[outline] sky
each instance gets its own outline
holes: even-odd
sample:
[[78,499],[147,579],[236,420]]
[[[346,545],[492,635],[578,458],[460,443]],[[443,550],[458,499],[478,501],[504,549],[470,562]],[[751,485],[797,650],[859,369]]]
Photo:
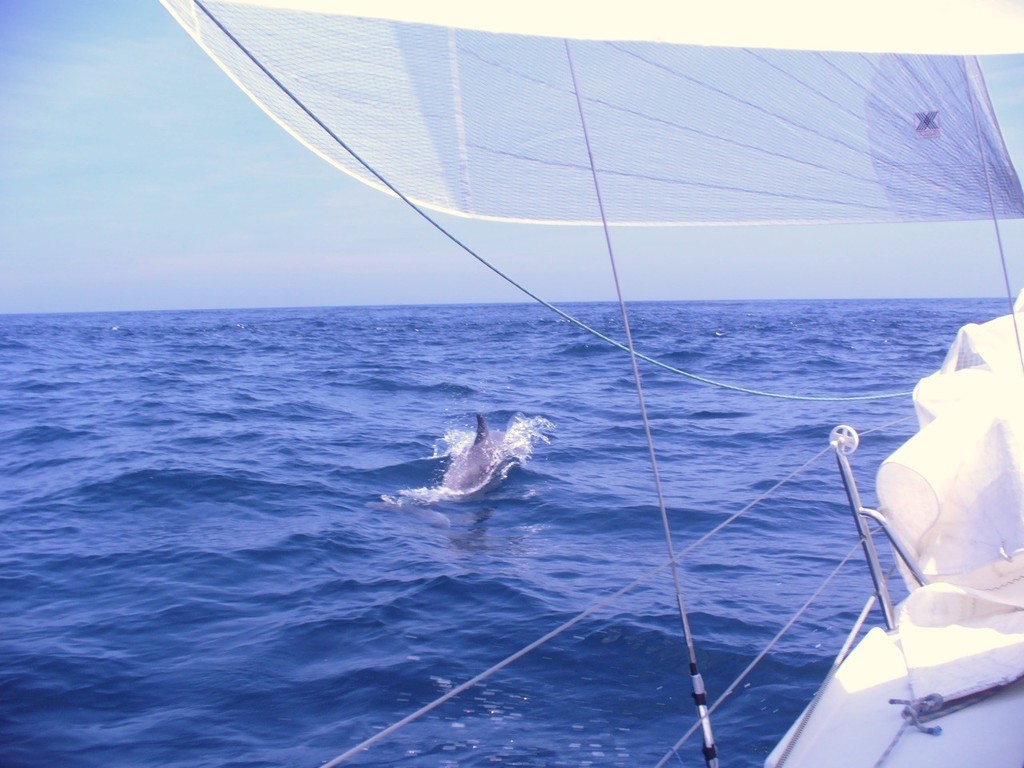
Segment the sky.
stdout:
[[[528,300],[446,240],[399,201],[366,187],[313,155],[270,120],[205,55],[157,2],[2,0],[0,16],[0,313],[451,303]],[[991,222],[938,224],[617,229],[613,235],[624,296],[630,300],[947,297],[1002,295],[1005,291]],[[443,216],[457,235],[525,286],[552,302],[612,300],[616,296],[600,230],[500,225]],[[982,65],[1011,156],[1019,171],[1024,168],[1024,56],[983,57]],[[1024,221],[1009,221],[1001,229],[1014,293],[1024,288]]]

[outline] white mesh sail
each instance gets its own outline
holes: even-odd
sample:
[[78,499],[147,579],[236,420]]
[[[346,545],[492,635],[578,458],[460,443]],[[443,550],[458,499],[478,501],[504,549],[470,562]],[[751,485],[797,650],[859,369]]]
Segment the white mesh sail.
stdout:
[[[570,43],[608,220],[620,224],[863,222],[972,219],[991,217],[990,189],[997,216],[1024,217],[1024,195],[1005,149],[976,62],[972,58],[723,48],[622,41],[576,40]],[[452,28],[316,11],[325,3],[203,2],[163,0],[175,17],[256,102],[298,139],[337,167],[380,189],[384,185],[351,156],[347,146],[404,195],[428,208],[480,218],[535,222],[595,222],[599,216],[564,40]]]

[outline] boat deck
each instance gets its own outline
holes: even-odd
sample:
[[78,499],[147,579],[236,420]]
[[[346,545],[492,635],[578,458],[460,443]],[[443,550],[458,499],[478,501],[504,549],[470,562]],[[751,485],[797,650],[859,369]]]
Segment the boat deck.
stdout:
[[870,631],[847,658],[819,698],[809,717],[801,716],[767,759],[766,768],[813,766],[861,768],[882,765],[886,768],[960,767],[1021,768],[1024,764],[1024,679],[1019,681],[976,703],[926,724],[943,728],[939,735],[924,734],[911,725],[904,729],[903,707],[888,700],[912,698],[898,636],[877,628]]

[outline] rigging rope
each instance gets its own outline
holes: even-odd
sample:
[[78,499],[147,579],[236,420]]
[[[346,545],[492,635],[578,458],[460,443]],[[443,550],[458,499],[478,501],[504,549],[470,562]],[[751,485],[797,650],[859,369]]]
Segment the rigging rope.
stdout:
[[[872,434],[876,432],[885,431],[894,426],[901,423],[911,421],[916,419],[916,414],[912,414],[906,416],[900,417],[881,425],[864,430],[859,431],[860,436],[863,437]],[[830,448],[825,450],[830,450]]]
[[326,763],[320,768],[334,768],[344,762],[389,736],[401,728],[420,718],[461,693],[488,678],[508,665],[566,631],[602,608],[607,606],[663,571],[696,545],[692,545],[684,553],[680,553],[675,559],[670,559],[640,576],[638,579],[602,600],[594,604],[561,625],[470,679],[452,689],[404,718],[396,722]]
[[699,671],[695,647],[677,567],[674,559],[672,538],[652,433],[627,310],[620,283],[602,195],[591,144],[580,90],[569,41],[565,38],[564,45],[590,168],[619,307],[626,336],[632,369],[646,440],[666,546],[671,564],[671,573],[680,620],[687,652],[693,697],[701,724],[704,756],[708,768],[718,768],[717,750],[707,708],[706,693],[702,676]]
[[[1010,282],[1009,273],[996,210],[989,167],[984,151],[984,145],[975,100],[972,93],[970,100],[971,108],[975,126],[979,150],[979,155],[984,172],[990,208],[1001,265],[1006,295],[1010,309],[1010,315],[1014,331],[1018,355],[1021,365],[1022,372],[1024,372],[1024,349],[1014,308],[1014,297]],[[968,80],[966,56],[961,61],[966,82]],[[979,76],[984,80],[979,63],[976,68]]]
[[252,52],[207,9],[201,0],[195,0],[195,5],[268,79],[339,146],[384,186],[456,246],[524,295],[586,332],[606,343],[641,360],[692,381],[732,392],[785,400],[817,402],[857,402],[906,397],[910,395],[910,391],[853,396],[820,396],[777,393],[729,384],[688,372],[638,352],[633,352],[626,346],[544,299],[489,262],[403,193],[331,129],[259,60]]
[[[784,625],[768,644],[747,666],[709,708],[709,714],[714,713],[727,698],[733,694],[739,685],[748,675],[774,647],[792,626],[807,610],[831,581],[853,556],[860,546],[859,541],[851,549],[788,622]],[[700,726],[700,722],[696,722],[663,757],[655,767],[662,768],[676,755],[678,750]]]
[[645,573],[628,585],[604,599],[594,604],[561,625],[469,680],[450,690],[441,696],[325,764],[320,768],[333,768],[372,746],[403,727],[422,717],[474,685],[483,681],[523,656],[566,631],[590,616],[658,575],[673,563],[679,563],[689,554],[770,496],[777,490],[801,474],[830,451],[831,447],[826,447],[763,493],[693,542],[678,550],[671,558]]
[[670,564],[671,560],[649,571],[630,584],[601,601],[592,605],[566,622],[472,678],[453,688],[441,696],[350,749],[344,753],[324,764],[321,768],[333,768],[372,746],[398,730],[432,711],[444,703],[486,679],[528,653],[571,628],[600,609],[612,603],[662,571]]
[[781,768],[788,760],[813,714],[846,657],[852,645],[878,598],[874,593],[869,596],[856,621],[839,652],[834,659],[833,664],[811,701],[801,716],[798,722],[789,735],[787,743],[774,767]]
[[934,726],[930,727],[923,724],[924,716],[940,711],[944,703],[943,698],[938,694],[930,694],[921,698],[909,700],[903,699],[889,699],[889,704],[900,704],[904,705],[901,715],[901,725],[887,747],[883,751],[873,768],[881,768],[890,756],[906,732],[912,725],[917,731],[930,735],[939,735],[942,731],[942,726]]

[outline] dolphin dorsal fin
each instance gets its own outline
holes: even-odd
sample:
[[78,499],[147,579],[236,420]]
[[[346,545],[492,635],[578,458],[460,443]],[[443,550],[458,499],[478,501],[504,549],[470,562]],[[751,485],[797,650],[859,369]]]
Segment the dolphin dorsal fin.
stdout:
[[485,419],[483,415],[479,413],[476,414],[477,426],[476,436],[474,441],[474,445],[478,444],[487,437],[489,430]]

